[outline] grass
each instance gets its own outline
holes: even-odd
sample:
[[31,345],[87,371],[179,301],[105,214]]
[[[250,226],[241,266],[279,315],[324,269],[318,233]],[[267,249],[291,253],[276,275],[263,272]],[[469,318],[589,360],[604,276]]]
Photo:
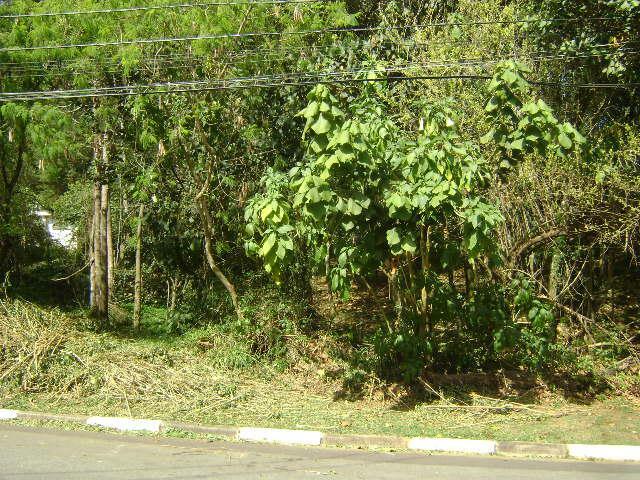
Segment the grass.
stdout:
[[334,433],[448,437],[571,443],[608,443],[640,444],[640,404],[635,397],[601,395],[586,402],[573,400],[550,388],[541,389],[533,400],[519,392],[498,397],[487,393],[480,383],[464,384],[462,396],[459,387],[433,385],[435,393],[430,399],[413,397],[397,385],[373,384],[356,398],[344,396],[342,379],[332,373],[334,366],[327,360],[317,361],[331,346],[320,342],[300,342],[297,349],[291,347],[287,365],[260,357],[248,347],[246,339],[229,333],[218,326],[191,330],[183,336],[141,334],[133,337],[119,332],[96,333],[82,328],[83,318],[14,301],[0,305],[0,407],[56,413],[125,416],[194,422],[203,424],[313,429]]
[[[93,426],[82,423],[57,420],[29,419],[15,419],[10,424],[28,427],[51,429],[62,431],[77,431],[100,432],[105,432],[119,435],[137,437],[157,437],[159,433],[154,433],[142,431],[122,431]],[[214,435],[191,432],[174,428],[168,428],[161,431],[160,435],[172,438],[209,441],[219,441],[228,439]]]
[[225,408],[200,412],[184,411],[178,404],[168,411],[157,405],[137,403],[127,406],[118,397],[107,401],[89,398],[83,399],[45,395],[20,395],[4,398],[1,407],[61,413],[115,415],[199,422],[204,424],[221,425],[311,429],[335,433],[448,437],[564,443],[640,444],[640,409],[636,406],[616,399],[596,402],[588,406],[564,405],[543,405],[545,409],[553,406],[555,414],[536,416],[514,412],[506,414],[490,413],[470,413],[453,410],[429,408],[437,404],[418,406],[409,411],[394,410],[383,402],[367,401],[352,402],[344,401],[333,402],[330,397],[302,394],[283,385],[290,382],[291,378],[281,379],[281,384],[266,384],[272,391],[254,395]]

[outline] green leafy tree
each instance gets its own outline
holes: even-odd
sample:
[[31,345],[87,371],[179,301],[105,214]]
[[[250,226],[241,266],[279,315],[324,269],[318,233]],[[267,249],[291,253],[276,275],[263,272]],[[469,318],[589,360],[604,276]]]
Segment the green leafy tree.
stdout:
[[27,152],[28,146],[27,130],[30,118],[30,110],[21,105],[9,103],[0,107],[0,249],[0,273],[6,273],[8,257],[16,246],[17,240],[27,234],[23,229],[27,227],[22,220],[25,215],[29,215],[29,206],[21,195],[21,181],[28,166]]
[[272,171],[264,180],[265,191],[253,199],[246,210],[248,250],[262,258],[266,269],[278,280],[285,264],[293,260],[299,247],[316,251],[316,258],[325,259],[325,272],[332,290],[347,298],[355,278],[370,279],[383,271],[394,294],[397,318],[388,328],[399,336],[408,329],[415,337],[428,343],[427,351],[433,353],[436,334],[431,295],[438,280],[438,273],[461,261],[474,262],[479,256],[495,254],[492,232],[502,218],[497,208],[481,198],[480,189],[489,172],[472,142],[462,140],[458,130],[456,113],[446,104],[424,104],[424,130],[417,132],[403,132],[388,116],[380,99],[385,92],[382,86],[368,86],[355,101],[349,101],[348,108],[324,86],[317,86],[310,93],[308,106],[299,114],[306,120],[303,135],[307,148],[304,160],[290,171],[288,176]]

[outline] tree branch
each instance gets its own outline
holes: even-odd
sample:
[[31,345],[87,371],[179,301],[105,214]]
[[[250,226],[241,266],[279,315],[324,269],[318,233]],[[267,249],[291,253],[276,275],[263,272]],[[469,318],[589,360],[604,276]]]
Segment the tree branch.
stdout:
[[510,265],[513,265],[522,255],[535,246],[558,236],[569,235],[568,231],[564,229],[556,228],[533,237],[517,246],[508,256]]

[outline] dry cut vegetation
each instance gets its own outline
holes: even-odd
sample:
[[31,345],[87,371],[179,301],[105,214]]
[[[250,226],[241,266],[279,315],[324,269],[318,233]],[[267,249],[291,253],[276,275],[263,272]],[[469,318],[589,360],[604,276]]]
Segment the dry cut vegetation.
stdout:
[[405,385],[387,383],[373,377],[367,379],[357,395],[349,394],[344,381],[345,364],[321,353],[331,349],[329,339],[301,342],[297,350],[292,346],[287,368],[277,368],[271,362],[258,361],[240,339],[208,329],[194,331],[182,337],[126,338],[114,333],[97,334],[90,331],[82,318],[43,308],[21,301],[0,303],[0,407],[59,411],[67,413],[104,414],[172,419],[177,418],[209,424],[254,425],[296,428],[313,428],[336,432],[426,435],[547,441],[589,441],[637,443],[640,439],[640,403],[631,395],[610,398],[567,400],[565,393],[522,375],[508,373],[453,375],[431,375],[420,380],[422,392],[410,391]]

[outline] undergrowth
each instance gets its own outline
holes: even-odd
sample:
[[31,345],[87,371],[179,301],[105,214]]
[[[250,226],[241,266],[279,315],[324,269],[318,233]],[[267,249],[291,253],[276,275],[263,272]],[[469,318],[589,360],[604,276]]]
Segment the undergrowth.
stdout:
[[[631,396],[617,400],[595,393],[585,403],[568,401],[563,391],[518,372],[481,373],[460,375],[429,374],[420,378],[419,387],[385,381],[370,371],[341,359],[364,347],[349,346],[321,333],[311,338],[297,325],[272,344],[250,332],[260,324],[240,326],[229,323],[190,328],[183,334],[154,334],[149,329],[135,336],[121,330],[96,333],[81,312],[67,313],[16,300],[0,302],[0,407],[77,413],[178,419],[213,424],[248,425],[294,428],[309,428],[356,433],[380,433],[410,435],[487,436],[506,439],[553,440],[607,439],[604,429],[613,414],[625,419],[613,438],[617,441],[633,441],[639,428],[636,401]],[[285,322],[287,307],[263,310],[261,322],[276,322],[280,310],[280,321]],[[593,428],[577,427],[586,420],[597,422]],[[275,345],[271,351],[264,351],[264,345]],[[592,419],[585,412],[596,412]],[[633,386],[633,378],[625,379]]]

